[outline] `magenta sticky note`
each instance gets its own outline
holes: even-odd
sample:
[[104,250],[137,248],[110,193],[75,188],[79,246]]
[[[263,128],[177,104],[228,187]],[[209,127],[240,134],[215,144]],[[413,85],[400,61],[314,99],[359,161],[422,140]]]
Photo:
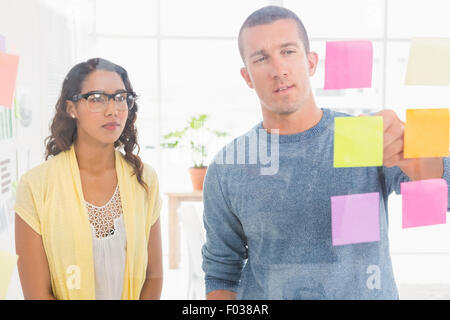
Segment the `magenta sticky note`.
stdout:
[[0,34],[0,52],[6,52],[6,40],[4,36]]
[[442,179],[428,179],[401,183],[402,205],[402,228],[408,228],[441,224],[445,224],[448,204],[448,188],[446,180]]
[[372,84],[373,50],[372,41],[360,40],[362,41],[330,41],[326,43],[325,70],[325,78],[324,89],[328,89],[333,90],[337,89],[358,88],[370,88]]
[[336,196],[331,196],[332,235],[332,243],[334,246],[379,241],[380,239],[379,214],[379,192],[374,193],[354,194],[350,195]]

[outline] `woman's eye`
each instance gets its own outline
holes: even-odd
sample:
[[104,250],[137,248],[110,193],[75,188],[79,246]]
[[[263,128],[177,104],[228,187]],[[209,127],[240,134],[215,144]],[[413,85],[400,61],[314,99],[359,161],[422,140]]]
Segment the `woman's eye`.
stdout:
[[126,98],[124,96],[120,95],[115,97],[115,101],[120,102],[122,102],[126,100]]
[[95,95],[91,96],[89,100],[93,102],[103,102],[104,100],[104,98],[100,95]]

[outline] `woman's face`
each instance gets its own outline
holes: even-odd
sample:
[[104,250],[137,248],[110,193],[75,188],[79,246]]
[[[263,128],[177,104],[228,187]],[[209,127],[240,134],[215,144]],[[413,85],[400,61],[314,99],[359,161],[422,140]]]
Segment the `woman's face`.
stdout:
[[[67,111],[71,117],[75,117],[75,121],[77,121],[77,139],[86,139],[104,144],[113,144],[118,140],[124,129],[128,115],[128,109],[122,110],[113,99],[108,100],[106,104],[102,105],[97,103],[96,108],[92,108],[93,103],[85,99],[82,99],[77,102],[68,101],[68,106]],[[96,70],[88,75],[82,84],[81,89],[81,94],[93,92],[102,92],[108,94],[114,94],[121,91],[126,91],[125,86],[119,74],[110,71]]]

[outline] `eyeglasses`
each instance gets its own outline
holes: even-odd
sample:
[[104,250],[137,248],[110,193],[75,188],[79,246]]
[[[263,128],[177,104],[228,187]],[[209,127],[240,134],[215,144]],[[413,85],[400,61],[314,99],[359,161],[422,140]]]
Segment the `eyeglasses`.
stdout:
[[120,91],[112,94],[108,94],[104,92],[100,91],[95,91],[82,94],[80,94],[73,96],[71,101],[76,102],[84,98],[87,102],[88,107],[91,112],[101,112],[105,110],[111,98],[114,101],[117,109],[121,111],[130,110],[134,107],[135,102],[138,97],[134,92]]

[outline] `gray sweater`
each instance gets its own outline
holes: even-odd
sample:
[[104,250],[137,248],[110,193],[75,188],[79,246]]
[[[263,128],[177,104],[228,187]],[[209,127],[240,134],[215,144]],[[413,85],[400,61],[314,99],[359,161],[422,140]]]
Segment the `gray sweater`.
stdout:
[[[206,242],[202,250],[206,292],[223,289],[237,292],[237,299],[399,299],[393,273],[389,249],[387,200],[390,193],[400,194],[400,183],[410,179],[398,168],[376,167],[333,168],[334,117],[350,116],[323,108],[323,116],[318,124],[305,132],[289,135],[268,134],[260,123],[247,133],[228,144],[215,158],[208,169],[204,184],[204,224],[206,231]],[[331,235],[331,196],[380,192],[380,241],[333,246]],[[450,186],[450,158],[444,158],[444,178]]]

